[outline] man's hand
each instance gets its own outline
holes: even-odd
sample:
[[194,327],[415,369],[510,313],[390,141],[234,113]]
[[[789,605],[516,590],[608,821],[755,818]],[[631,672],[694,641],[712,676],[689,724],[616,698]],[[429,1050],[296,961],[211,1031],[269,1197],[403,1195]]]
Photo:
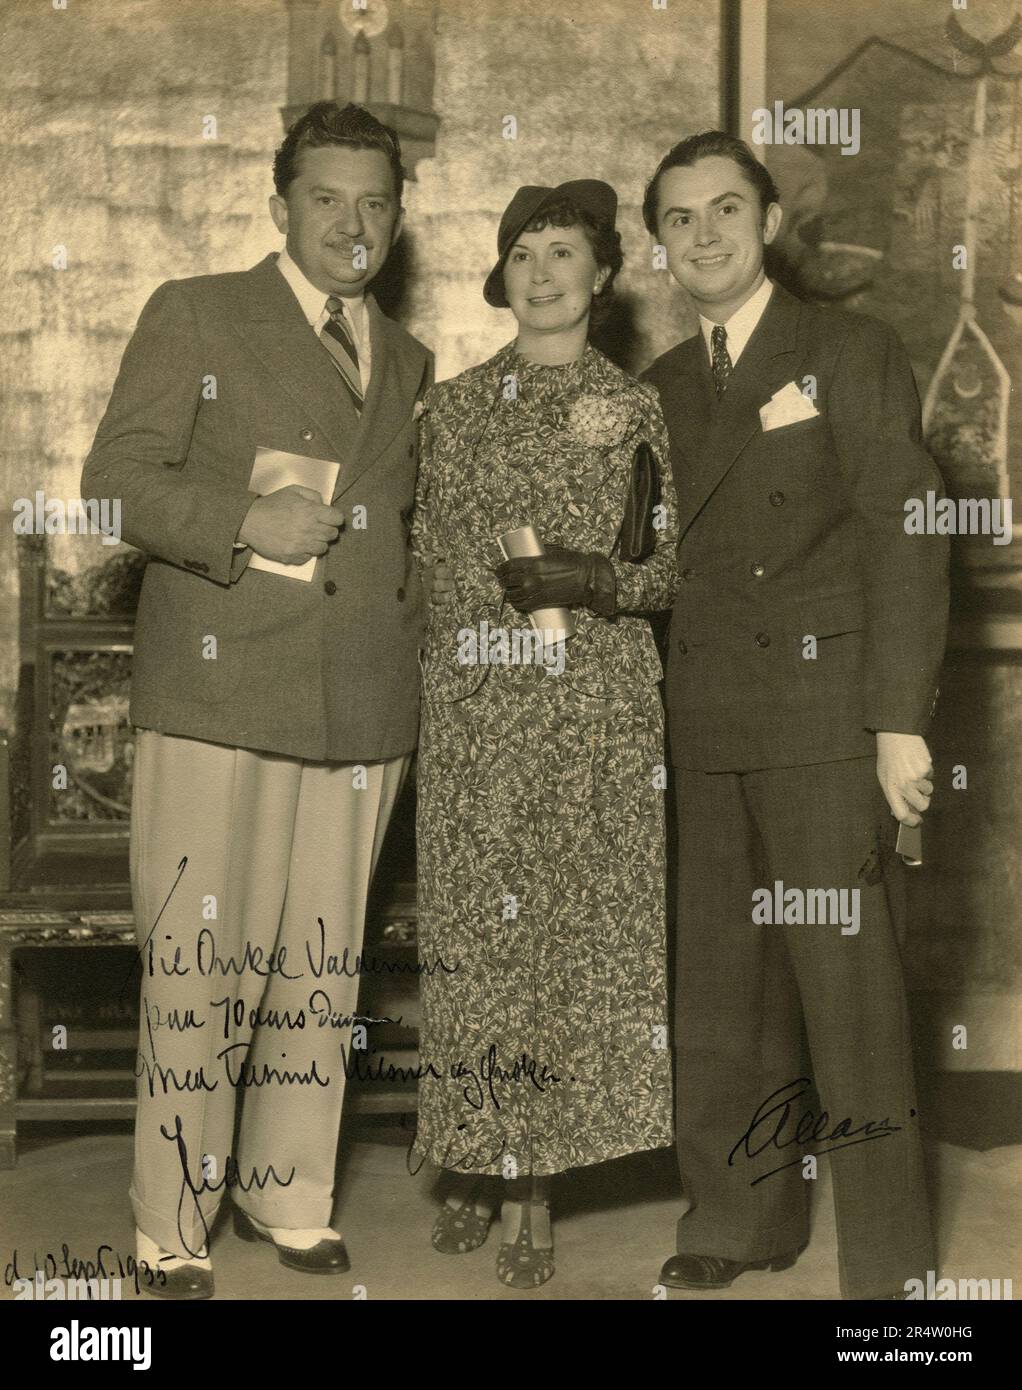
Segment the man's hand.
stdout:
[[253,501],[239,530],[237,540],[265,558],[287,564],[302,564],[313,556],[323,555],[345,525],[344,515],[341,510],[324,504],[319,494],[311,489],[296,485],[289,485]]
[[916,735],[888,732],[877,732],[877,776],[893,815],[903,824],[915,827],[921,823],[921,814],[928,808],[933,791],[931,758],[924,739]]
[[441,607],[453,601],[455,586],[453,574],[443,558],[428,555],[423,561],[423,585],[431,605]]
[[616,579],[610,561],[602,554],[580,552],[560,547],[549,547],[542,555],[510,559],[497,566],[495,572],[511,604],[520,612],[531,613],[540,608],[586,606],[603,616],[613,616],[616,602]]

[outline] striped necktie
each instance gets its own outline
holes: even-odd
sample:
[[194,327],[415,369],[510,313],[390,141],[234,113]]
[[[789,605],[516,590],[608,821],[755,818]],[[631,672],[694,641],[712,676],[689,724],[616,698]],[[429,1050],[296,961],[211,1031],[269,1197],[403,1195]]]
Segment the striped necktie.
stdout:
[[712,369],[717,397],[721,397],[726,389],[733,370],[733,365],[726,344],[727,335],[724,325],[715,325],[711,335],[712,357]]
[[359,360],[351,330],[343,315],[342,301],[338,297],[332,296],[325,301],[329,316],[320,332],[321,339],[328,350],[346,388],[357,413],[361,413],[364,397]]

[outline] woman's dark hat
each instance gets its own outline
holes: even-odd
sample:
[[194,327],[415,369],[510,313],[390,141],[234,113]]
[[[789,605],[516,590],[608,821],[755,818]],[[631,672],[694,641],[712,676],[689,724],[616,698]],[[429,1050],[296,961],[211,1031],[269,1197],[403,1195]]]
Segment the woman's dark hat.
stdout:
[[485,281],[483,295],[487,303],[496,308],[508,307],[503,281],[503,269],[508,252],[526,226],[548,205],[563,198],[569,199],[601,222],[614,226],[617,207],[617,195],[611,186],[599,180],[573,180],[554,187],[524,186],[518,189],[502,215],[498,231],[498,260]]

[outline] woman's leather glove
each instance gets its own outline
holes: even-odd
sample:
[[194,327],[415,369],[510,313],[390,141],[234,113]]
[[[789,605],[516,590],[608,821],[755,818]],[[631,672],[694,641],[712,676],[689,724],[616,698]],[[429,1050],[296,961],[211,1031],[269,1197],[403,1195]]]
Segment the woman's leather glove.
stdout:
[[521,612],[530,613],[540,608],[585,606],[598,615],[609,618],[616,613],[616,579],[612,565],[605,556],[593,552],[585,553],[559,547],[548,547],[543,555],[506,560],[495,568],[495,573],[512,605]]

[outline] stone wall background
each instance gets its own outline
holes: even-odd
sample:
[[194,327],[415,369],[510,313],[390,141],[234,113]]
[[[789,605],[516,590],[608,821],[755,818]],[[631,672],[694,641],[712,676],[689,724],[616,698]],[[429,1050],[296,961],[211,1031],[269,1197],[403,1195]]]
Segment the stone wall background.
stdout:
[[[438,377],[450,376],[485,358],[514,335],[511,313],[490,309],[482,299],[482,284],[495,259],[499,216],[520,184],[553,185],[582,176],[603,179],[616,188],[626,265],[616,287],[625,322],[613,348],[622,363],[635,369],[693,330],[696,322],[667,272],[652,270],[651,245],[639,214],[645,184],[663,153],[682,136],[719,124],[719,0],[669,0],[667,10],[654,10],[648,0],[570,0],[554,5],[538,0],[519,0],[514,6],[467,0],[442,0],[438,7],[435,106],[441,117],[436,159],[419,166],[419,184],[407,201],[423,283],[434,298],[431,321],[425,307],[415,306],[425,337],[438,353]],[[510,114],[518,119],[517,139],[502,138],[502,122]]]
[[[273,185],[268,161],[282,130],[278,111],[285,94],[287,15],[280,0],[231,0],[230,5],[184,0],[68,0],[67,10],[55,10],[49,0],[6,0],[0,9],[0,51],[4,52],[5,90],[0,118],[0,163],[7,191],[0,285],[0,351],[6,380],[0,412],[0,490],[6,515],[13,499],[43,488],[49,497],[75,498],[81,467],[113,383],[121,353],[144,302],[159,283],[172,278],[251,265],[280,241],[264,209]],[[17,575],[11,526],[0,527],[0,726],[9,726],[17,674]],[[72,570],[117,553],[94,537],[54,538],[61,565]],[[203,139],[203,116],[216,117],[218,139]],[[67,247],[67,270],[52,268],[56,246]]]
[[[0,30],[7,82],[0,112],[0,162],[9,192],[1,257],[0,350],[7,380],[0,411],[0,488],[5,514],[17,496],[76,497],[80,470],[138,313],[155,287],[169,278],[243,268],[281,244],[265,209],[287,91],[289,13],[283,0],[66,0],[67,9],[53,9],[53,0],[1,0]],[[626,320],[616,356],[638,366],[692,327],[667,272],[654,273],[639,211],[643,184],[662,150],[683,134],[718,120],[718,0],[669,0],[668,11],[654,11],[649,0],[518,0],[513,7],[486,0],[441,0],[436,9],[435,108],[441,119],[436,151],[407,186],[409,278],[401,309],[408,327],[438,351],[438,375],[446,377],[487,356],[512,335],[510,316],[486,307],[480,289],[494,254],[498,217],[518,184],[600,176],[618,188],[627,260],[619,285]],[[18,672],[17,571],[11,528],[0,527],[0,728],[10,727]],[[49,538],[57,565],[74,573],[116,554],[93,537]],[[501,119],[511,113],[519,118],[518,140],[501,138]],[[52,266],[57,246],[67,247],[67,270]],[[202,137],[207,116],[217,119],[217,139]],[[420,11],[429,0],[405,0]]]

